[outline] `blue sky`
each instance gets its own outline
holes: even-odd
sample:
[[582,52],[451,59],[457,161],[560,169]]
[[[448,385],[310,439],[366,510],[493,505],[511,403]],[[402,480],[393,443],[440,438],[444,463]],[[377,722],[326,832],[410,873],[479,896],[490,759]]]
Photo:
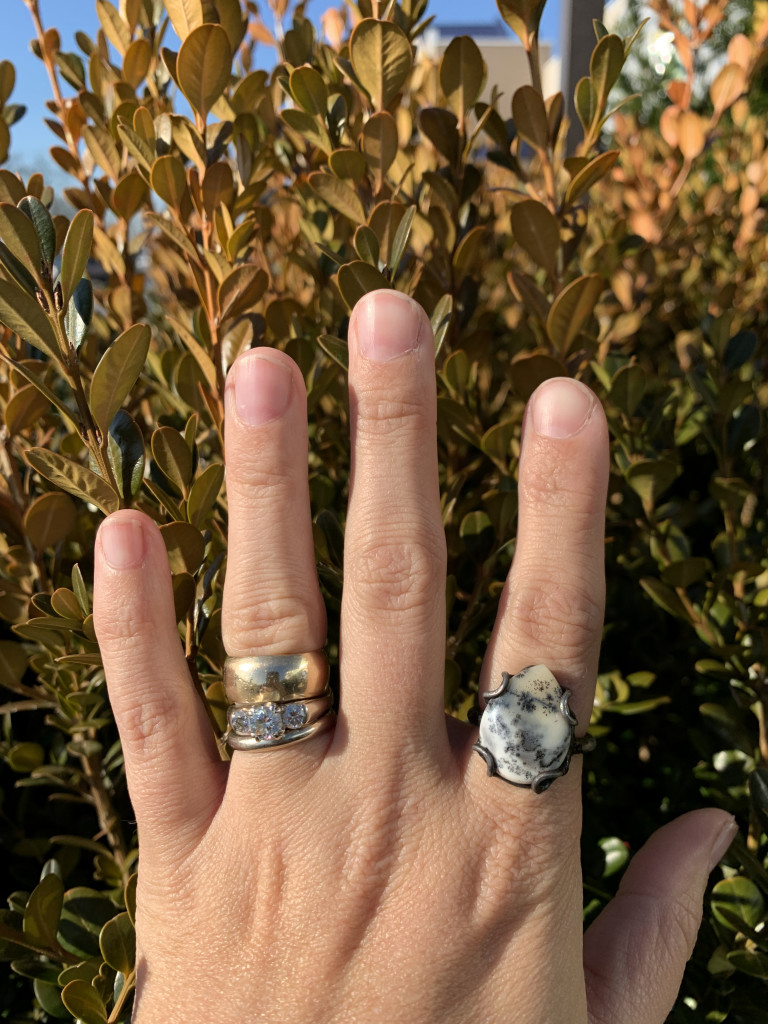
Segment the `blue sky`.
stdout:
[[[29,43],[34,33],[29,13],[22,0],[0,0],[4,17],[0,45],[0,59],[10,59],[16,68],[17,80],[11,102],[25,104],[28,109],[23,119],[12,128],[12,152],[8,165],[12,168],[22,165],[25,170],[40,169],[47,173],[51,164],[46,150],[57,141],[42,120],[47,113],[44,104],[50,97],[50,86],[43,64],[30,53]],[[77,29],[93,36],[99,27],[93,0],[39,0],[44,28],[55,26],[61,34],[63,50],[77,51],[73,36]],[[469,6],[465,0],[430,0],[428,13],[436,16],[439,23],[447,25],[458,22],[487,22],[499,18],[495,0],[476,0]],[[551,42],[555,49],[559,49],[560,0],[549,0],[545,9],[542,25],[542,38]],[[342,6],[342,0],[310,0],[308,12],[316,20],[329,6]],[[267,4],[262,2],[258,5],[269,25],[270,16]]]

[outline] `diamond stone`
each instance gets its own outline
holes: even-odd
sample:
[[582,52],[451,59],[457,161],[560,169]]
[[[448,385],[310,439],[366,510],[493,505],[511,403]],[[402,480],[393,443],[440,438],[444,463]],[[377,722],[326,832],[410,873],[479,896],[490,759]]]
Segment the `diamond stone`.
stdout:
[[233,708],[229,714],[229,723],[232,730],[236,733],[243,735],[248,735],[250,731],[249,709],[245,708]]
[[286,732],[279,706],[273,703],[265,703],[252,707],[248,713],[250,734],[258,740],[268,740],[280,738]]
[[287,730],[292,730],[298,729],[306,724],[308,717],[308,709],[304,703],[292,703],[283,707],[282,715],[284,724]]

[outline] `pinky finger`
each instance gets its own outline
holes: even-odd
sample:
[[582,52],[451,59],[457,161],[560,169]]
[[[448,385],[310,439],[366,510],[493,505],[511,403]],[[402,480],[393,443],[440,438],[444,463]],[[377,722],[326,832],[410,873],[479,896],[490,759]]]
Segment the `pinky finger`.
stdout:
[[193,845],[211,819],[222,794],[225,768],[220,761],[210,727],[190,679],[175,620],[170,571],[163,539],[154,523],[141,512],[126,510],[111,515],[98,530],[95,555],[94,624],[103,660],[111,702],[123,747],[129,789],[144,847],[175,844],[187,837]]

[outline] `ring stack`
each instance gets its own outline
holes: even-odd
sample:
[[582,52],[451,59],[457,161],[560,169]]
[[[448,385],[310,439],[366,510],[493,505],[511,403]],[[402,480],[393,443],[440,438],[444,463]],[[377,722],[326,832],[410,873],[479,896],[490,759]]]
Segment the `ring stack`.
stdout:
[[224,666],[224,683],[229,705],[227,714],[228,726],[224,739],[232,750],[262,750],[302,741],[325,731],[333,725],[335,720],[328,680],[328,661],[323,651],[294,655],[271,655],[228,658]]

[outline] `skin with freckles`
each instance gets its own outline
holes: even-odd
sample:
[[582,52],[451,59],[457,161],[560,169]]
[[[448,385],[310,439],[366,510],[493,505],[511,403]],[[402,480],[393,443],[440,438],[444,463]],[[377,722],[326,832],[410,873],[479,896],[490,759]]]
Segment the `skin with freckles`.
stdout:
[[[580,853],[582,756],[541,796],[486,776],[486,764],[471,749],[478,731],[443,714],[446,552],[439,505],[433,341],[427,316],[412,300],[392,290],[368,294],[353,311],[349,332],[352,469],[346,533],[341,632],[341,699],[336,729],[297,745],[258,752],[238,751],[223,765],[188,676],[174,618],[170,575],[160,532],[144,514],[127,509],[107,518],[96,540],[95,619],[140,836],[135,1023],[281,1024],[509,1024],[663,1024],[675,998],[698,928],[706,879],[735,832],[732,818],[716,809],[693,812],[664,827],[632,860],[618,895],[583,937]],[[516,551],[479,681],[481,692],[497,687],[501,674],[544,662],[573,694],[570,708],[587,724],[594,691],[604,606],[603,527],[608,471],[606,420],[593,394],[579,382],[554,378],[538,388],[527,409],[519,473],[519,521]],[[307,473],[306,396],[300,370],[283,352],[265,348],[245,352],[230,370],[226,387],[226,483],[230,522],[222,633],[229,656],[292,653],[322,648],[327,622],[315,569]]]

